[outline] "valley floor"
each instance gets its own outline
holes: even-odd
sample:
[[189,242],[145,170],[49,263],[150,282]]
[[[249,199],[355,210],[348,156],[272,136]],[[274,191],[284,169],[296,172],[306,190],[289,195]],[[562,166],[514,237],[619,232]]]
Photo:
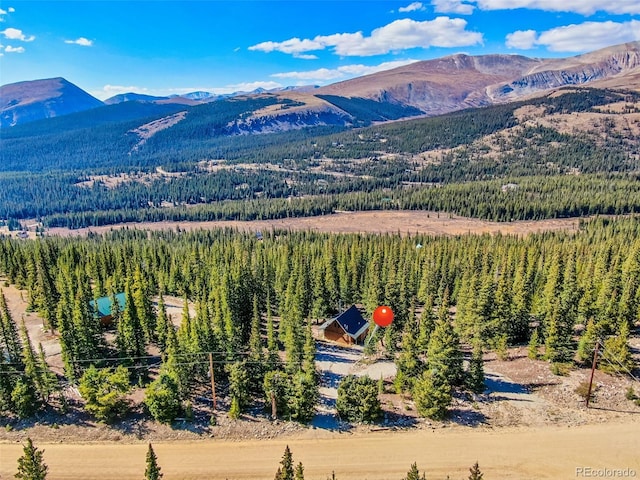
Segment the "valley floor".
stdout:
[[580,218],[571,218],[530,221],[495,222],[459,216],[443,212],[416,211],[376,210],[374,211],[342,212],[333,214],[310,217],[298,217],[273,220],[245,221],[175,222],[145,222],[102,226],[72,230],[67,228],[52,228],[47,231],[49,235],[69,236],[74,235],[85,235],[90,232],[103,233],[113,229],[124,228],[143,230],[174,230],[178,228],[185,230],[224,228],[235,228],[241,231],[270,231],[275,229],[294,230],[305,230],[334,233],[386,233],[442,235],[460,235],[470,233],[496,233],[520,235],[550,231],[577,231]]

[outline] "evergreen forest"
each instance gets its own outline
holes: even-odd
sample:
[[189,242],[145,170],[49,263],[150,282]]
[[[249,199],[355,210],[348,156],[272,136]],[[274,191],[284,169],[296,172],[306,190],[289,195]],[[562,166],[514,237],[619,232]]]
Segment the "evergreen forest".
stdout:
[[[371,343],[376,349],[381,343],[398,368],[395,388],[412,396],[421,415],[444,419],[454,391],[482,391],[482,352],[529,344],[531,357],[544,359],[559,373],[590,363],[596,343],[604,351],[599,369],[624,376],[635,368],[628,341],[640,318],[640,218],[615,219],[601,218],[582,223],[580,231],[534,234],[526,237],[478,235],[447,237],[384,235],[345,235],[282,231],[264,232],[262,236],[230,230],[149,232],[124,230],[82,238],[45,237],[31,243],[4,236],[0,241],[0,275],[26,293],[30,309],[41,314],[46,329],[60,341],[65,371],[52,371],[41,348],[32,345],[23,323],[9,312],[4,294],[0,294],[0,409],[24,419],[43,409],[66,409],[62,388],[77,384],[88,412],[107,424],[127,415],[126,395],[133,388],[144,388],[147,415],[166,423],[191,414],[200,392],[208,388],[210,367],[213,363],[229,415],[233,417],[258,404],[280,417],[307,423],[313,417],[318,396],[312,325],[337,313],[342,305],[361,303],[368,316],[380,304],[390,305],[396,320]],[[376,386],[354,380],[360,399],[370,398],[363,421],[376,421]],[[113,325],[102,326],[91,301],[104,296],[113,298]],[[162,301],[165,294],[184,298],[182,318],[168,318]],[[352,403],[344,396],[344,412],[348,417]],[[124,291],[124,306],[114,297]]]

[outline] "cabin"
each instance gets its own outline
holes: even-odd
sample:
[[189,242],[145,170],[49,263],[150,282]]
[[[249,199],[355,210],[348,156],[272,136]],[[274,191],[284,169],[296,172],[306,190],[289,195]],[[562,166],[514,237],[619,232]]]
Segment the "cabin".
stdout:
[[354,305],[338,316],[327,321],[319,327],[319,332],[320,338],[339,343],[349,345],[363,343],[365,339],[370,323],[370,322],[364,319],[360,310]]
[[[112,316],[112,297],[108,296],[104,297],[101,297],[95,300],[90,301],[89,305],[92,310],[96,309],[99,320],[102,326],[107,327],[111,325],[113,319]],[[115,295],[115,298],[118,303],[119,310],[123,311],[126,305],[126,296],[124,292],[122,292]]]

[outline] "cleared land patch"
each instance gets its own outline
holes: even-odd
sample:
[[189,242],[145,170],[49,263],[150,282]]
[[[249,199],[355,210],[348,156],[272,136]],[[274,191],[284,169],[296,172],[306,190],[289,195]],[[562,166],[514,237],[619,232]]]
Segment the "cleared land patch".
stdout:
[[90,232],[103,233],[115,229],[124,228],[144,230],[174,230],[178,228],[186,230],[225,228],[233,228],[243,231],[267,231],[279,229],[288,230],[305,230],[334,233],[386,233],[442,235],[458,235],[476,233],[524,235],[549,231],[578,231],[580,218],[553,219],[533,221],[495,222],[459,216],[442,212],[418,211],[377,211],[341,212],[329,215],[253,221],[166,222],[150,222],[130,223],[77,229],[73,230],[66,228],[52,228],[47,232],[51,235],[70,236],[83,236]]

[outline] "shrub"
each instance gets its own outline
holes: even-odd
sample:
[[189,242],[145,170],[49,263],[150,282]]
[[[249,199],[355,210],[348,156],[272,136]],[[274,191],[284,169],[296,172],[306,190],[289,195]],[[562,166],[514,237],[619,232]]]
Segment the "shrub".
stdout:
[[378,420],[382,415],[382,411],[378,395],[378,387],[377,382],[366,376],[360,377],[349,375],[343,379],[338,388],[338,396],[336,404],[338,414],[345,420],[352,422],[372,422]]
[[126,413],[128,407],[128,403],[125,397],[130,389],[128,373],[126,367],[120,366],[113,370],[109,368],[97,370],[92,364],[85,372],[80,380],[79,386],[79,390],[86,403],[85,407],[87,411],[96,417],[99,421],[103,421],[109,423],[114,421],[118,417]]
[[171,423],[181,414],[181,403],[179,393],[178,381],[175,376],[169,373],[161,371],[159,375],[147,388],[144,402],[154,419],[162,423]]
[[[588,395],[589,395],[589,383],[588,381],[584,381],[579,384],[574,391],[577,394],[584,400],[586,400]],[[598,387],[595,383],[592,388],[591,396],[591,400],[593,400],[595,392],[597,391]]]

